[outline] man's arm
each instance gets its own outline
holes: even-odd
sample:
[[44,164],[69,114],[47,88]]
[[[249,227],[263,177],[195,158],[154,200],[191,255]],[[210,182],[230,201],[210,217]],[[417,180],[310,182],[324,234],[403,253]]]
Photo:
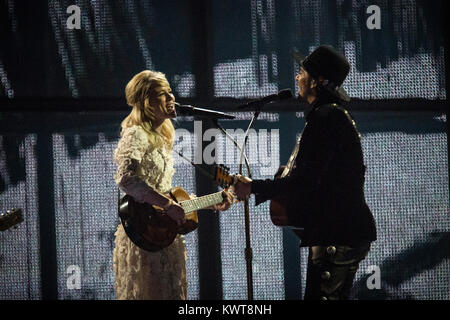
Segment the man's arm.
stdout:
[[[290,176],[277,179],[255,180],[246,182],[250,185],[244,189],[244,193],[254,193],[256,198],[256,205],[280,195],[287,194],[293,191],[297,193],[302,192],[311,191],[318,188],[327,169],[334,156],[336,150],[339,146],[339,135],[343,122],[346,118],[341,116],[342,111],[330,106],[323,106],[316,110],[302,136],[302,146],[296,160],[296,168],[293,169]],[[236,192],[239,197],[243,195]],[[240,186],[236,186],[238,192]]]

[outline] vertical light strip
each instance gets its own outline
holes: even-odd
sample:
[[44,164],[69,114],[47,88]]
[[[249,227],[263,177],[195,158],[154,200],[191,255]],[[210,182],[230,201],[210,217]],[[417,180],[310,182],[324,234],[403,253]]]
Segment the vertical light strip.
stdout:
[[[74,73],[70,64],[70,60],[68,52],[64,43],[64,36],[60,24],[62,20],[61,17],[61,9],[58,2],[59,1],[51,0],[48,7],[49,11],[49,17],[51,22],[57,45],[59,54],[61,58],[61,62],[65,72],[66,79],[68,82],[69,88],[71,92],[73,97],[79,97],[79,91],[76,85],[76,79]],[[64,20],[63,27],[66,25]],[[76,67],[81,67],[80,65]]]
[[0,61],[0,81],[5,90],[5,92],[9,99],[14,98],[14,91],[9,80],[8,79],[7,73],[1,60]]
[[11,30],[15,33],[17,30],[17,21],[14,10],[14,1],[10,0],[7,0],[8,12],[9,19],[11,22]]
[[145,62],[147,70],[152,70],[153,68],[153,64],[149,48],[146,40],[143,35],[143,31],[137,18],[137,14],[135,5],[133,0],[126,0],[127,5],[126,6],[130,14],[132,24],[135,29],[136,33],[136,38],[139,44],[139,48],[141,49],[142,58],[143,56]]

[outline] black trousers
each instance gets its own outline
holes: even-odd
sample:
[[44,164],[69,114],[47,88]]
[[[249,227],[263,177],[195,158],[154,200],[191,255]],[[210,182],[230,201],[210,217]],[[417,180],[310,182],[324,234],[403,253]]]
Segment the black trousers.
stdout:
[[348,300],[353,282],[360,263],[367,255],[370,249],[370,243],[359,247],[339,246],[312,246],[309,250],[306,287],[305,292],[304,300]]

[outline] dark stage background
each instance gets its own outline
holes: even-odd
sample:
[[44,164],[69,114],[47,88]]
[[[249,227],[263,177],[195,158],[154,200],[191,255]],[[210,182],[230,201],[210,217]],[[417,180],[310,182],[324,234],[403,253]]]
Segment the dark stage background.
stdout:
[[[233,113],[238,120],[221,122],[226,129],[245,129],[252,113],[234,111],[240,103],[274,93],[284,88],[297,90],[294,78],[298,67],[291,58],[292,48],[307,54],[320,44],[331,44],[347,56],[353,67],[344,85],[352,100],[348,106],[361,132],[367,171],[365,188],[367,201],[375,216],[378,234],[368,257],[361,264],[353,290],[354,299],[449,299],[450,267],[449,254],[450,240],[447,100],[448,34],[444,33],[448,9],[444,1],[308,1],[304,0],[186,1],[1,1],[0,6],[0,212],[13,207],[23,209],[25,221],[15,229],[0,234],[0,299],[114,299],[112,256],[117,218],[117,194],[113,178],[116,168],[111,158],[118,141],[120,122],[130,112],[123,98],[124,87],[133,75],[145,69],[158,70],[166,74],[178,101]],[[199,230],[187,235],[189,299],[247,299],[243,205],[239,204],[223,214],[201,213]],[[255,299],[300,299],[304,290],[307,254],[291,231],[276,227],[270,222],[268,202],[255,208],[253,197],[250,202],[254,289]],[[303,105],[288,101],[267,106],[257,122],[247,150],[254,178],[268,178],[288,159],[296,138],[304,126]],[[217,187],[174,153],[176,174],[172,183],[199,195],[215,191]],[[176,149],[194,153],[194,133],[194,119],[184,117],[175,123],[177,131]],[[238,172],[237,155],[229,142],[219,134],[216,138],[218,161]],[[381,29],[369,30],[365,22],[372,14],[365,11],[372,4],[380,7]],[[71,14],[65,11],[71,5],[78,5],[81,15],[81,29],[68,29],[66,23]],[[81,289],[68,289],[69,267],[76,265],[81,271]],[[374,268],[380,268],[381,288],[369,290],[367,280]],[[203,121],[204,131],[212,124]]]

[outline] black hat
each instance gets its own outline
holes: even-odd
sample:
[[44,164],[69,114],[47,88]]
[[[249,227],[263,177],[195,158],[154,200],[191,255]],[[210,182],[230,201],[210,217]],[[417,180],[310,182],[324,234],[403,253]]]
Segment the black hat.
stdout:
[[315,79],[319,78],[321,76],[325,79],[322,84],[322,87],[326,89],[330,93],[342,100],[348,102],[350,99],[347,93],[341,86],[348,74],[350,69],[350,65],[346,58],[332,47],[327,45],[321,45],[306,57],[298,52],[294,51],[292,54],[297,63],[302,67]]

